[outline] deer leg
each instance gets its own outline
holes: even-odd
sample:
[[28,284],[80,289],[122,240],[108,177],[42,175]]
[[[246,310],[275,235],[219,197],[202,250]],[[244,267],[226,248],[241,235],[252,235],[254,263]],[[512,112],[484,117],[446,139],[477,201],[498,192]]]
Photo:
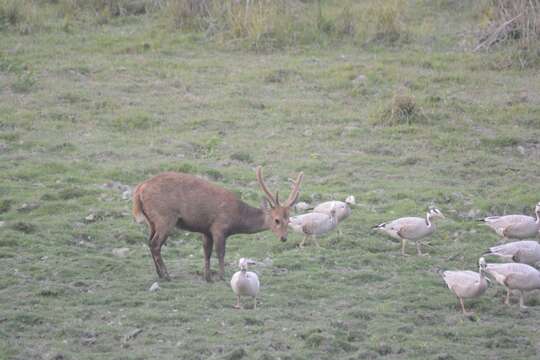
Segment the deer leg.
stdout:
[[160,232],[156,232],[152,238],[150,242],[150,249],[155,265],[157,273],[159,277],[166,280],[171,280],[167,270],[165,265],[161,256],[161,248],[163,244],[167,239],[167,235],[160,236]]
[[212,280],[210,269],[210,261],[212,252],[213,244],[213,239],[210,235],[204,234],[202,235],[203,239],[203,246],[205,258],[204,269],[203,274],[204,272],[204,277],[207,282],[211,282]]
[[226,238],[221,234],[212,234],[216,251],[218,256],[219,266],[219,278],[220,280],[224,280],[224,270],[225,262],[224,264],[225,250]]

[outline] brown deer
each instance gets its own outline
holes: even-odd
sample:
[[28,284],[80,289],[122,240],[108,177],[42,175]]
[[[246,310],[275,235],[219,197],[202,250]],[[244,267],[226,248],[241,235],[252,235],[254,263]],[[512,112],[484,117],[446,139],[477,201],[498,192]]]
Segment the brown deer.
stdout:
[[205,259],[204,266],[204,278],[209,282],[211,281],[210,262],[213,244],[218,255],[220,279],[224,280],[224,261],[226,240],[228,236],[235,234],[250,234],[270,229],[282,241],[286,241],[289,221],[289,208],[297,201],[303,176],[302,171],[294,183],[291,193],[284,204],[280,204],[277,191],[274,197],[265,185],[262,176],[262,168],[258,166],[256,172],[256,178],[266,198],[262,208],[255,208],[238,199],[232,192],[198,177],[184,173],[168,172],[160,174],[138,185],[133,194],[133,216],[138,223],[146,222],[149,228],[149,245],[158,276],[167,280],[171,279],[161,256],[161,248],[173,227],[202,234]]

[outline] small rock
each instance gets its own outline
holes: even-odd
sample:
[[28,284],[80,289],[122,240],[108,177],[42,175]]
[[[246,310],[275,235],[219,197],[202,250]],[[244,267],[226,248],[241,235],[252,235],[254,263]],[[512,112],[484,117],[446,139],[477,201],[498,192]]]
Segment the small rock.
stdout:
[[160,288],[160,287],[158,282],[154,282],[149,289],[150,292],[155,292],[161,289]]
[[518,148],[517,149],[519,153],[523,156],[527,155],[526,154],[526,151],[524,147],[520,145],[516,147]]
[[7,150],[8,149],[8,145],[4,143],[0,143],[0,152],[3,152]]
[[346,203],[351,205],[355,205],[356,203],[354,195],[349,195],[345,200]]
[[6,226],[5,225],[5,221],[0,221],[0,227]]
[[478,217],[480,213],[480,210],[478,209],[472,209],[467,213],[467,217],[471,219]]
[[85,221],[88,222],[94,222],[96,219],[96,215],[94,214],[89,214],[89,215],[85,217]]
[[123,339],[123,343],[125,343],[137,337],[143,330],[139,328],[137,328],[124,335]]
[[125,190],[122,194],[122,198],[123,200],[127,200],[131,199],[132,194],[131,189],[127,189],[129,190]]
[[353,83],[362,83],[366,81],[367,79],[366,75],[360,74],[353,80]]
[[299,202],[294,205],[294,210],[297,212],[303,212],[307,210],[311,207],[311,205],[307,203],[302,201],[303,202]]
[[123,248],[116,248],[112,249],[112,253],[114,256],[121,257],[126,257],[131,249],[125,247]]
[[22,212],[28,212],[33,210],[39,207],[39,204],[35,203],[24,203],[19,207],[18,206],[17,211]]

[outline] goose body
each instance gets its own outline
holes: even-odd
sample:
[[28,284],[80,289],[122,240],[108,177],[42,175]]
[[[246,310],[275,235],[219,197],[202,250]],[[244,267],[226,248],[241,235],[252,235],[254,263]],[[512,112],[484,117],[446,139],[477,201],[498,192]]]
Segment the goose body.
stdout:
[[302,248],[306,240],[309,236],[315,238],[315,241],[318,247],[319,245],[315,237],[328,233],[337,227],[337,221],[336,212],[333,210],[330,215],[323,213],[313,212],[292,217],[289,218],[290,221],[289,226],[294,231],[306,235],[300,244]]
[[533,266],[540,265],[540,245],[538,242],[529,240],[524,240],[520,241],[512,242],[492,247],[483,255],[494,255],[505,259],[509,259],[515,262],[527,264]]
[[540,230],[540,203],[538,203],[535,208],[535,217],[524,215],[517,215],[493,216],[487,217],[481,220],[488,226],[496,232],[499,236],[510,239],[520,239],[533,238],[537,236]]
[[349,217],[351,213],[351,209],[348,204],[348,203],[340,201],[328,201],[320,204],[316,206],[312,211],[316,213],[321,213],[325,214],[330,215],[333,208],[336,213],[336,218],[338,223],[344,220]]
[[237,297],[237,302],[234,308],[242,308],[240,301],[241,296],[246,296],[253,297],[254,301],[254,309],[256,309],[256,299],[259,292],[260,286],[259,280],[257,274],[253,272],[247,271],[248,264],[256,264],[252,260],[241,258],[239,261],[239,265],[241,270],[237,272],[232,276],[230,284],[233,290]]
[[496,282],[506,287],[507,291],[505,302],[505,304],[509,305],[509,299],[511,290],[520,290],[520,308],[527,308],[524,304],[524,292],[540,289],[540,271],[539,271],[527,264],[515,263],[492,263],[487,265],[486,272],[493,277]]
[[488,288],[488,284],[485,273],[486,264],[484,258],[479,258],[479,272],[469,271],[447,271],[443,272],[443,278],[449,288],[458,298],[460,302],[463,314],[466,315],[471,315],[465,309],[463,301],[464,298],[473,298],[481,296]]
[[436,229],[435,225],[431,220],[435,218],[444,218],[444,216],[437,208],[433,208],[428,211],[425,218],[415,217],[405,217],[397,219],[387,223],[382,223],[374,227],[376,229],[385,233],[393,238],[401,241],[401,254],[405,256],[405,246],[406,240],[415,241],[418,255],[422,255],[419,240],[432,234]]

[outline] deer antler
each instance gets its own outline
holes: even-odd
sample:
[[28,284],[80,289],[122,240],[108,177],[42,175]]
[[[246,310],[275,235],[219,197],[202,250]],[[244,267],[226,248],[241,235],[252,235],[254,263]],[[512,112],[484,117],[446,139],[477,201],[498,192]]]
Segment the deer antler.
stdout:
[[275,207],[278,206],[277,200],[274,198],[266,186],[263,180],[262,171],[262,167],[258,166],[256,170],[256,174],[257,180],[261,188],[266,195],[267,198],[270,203],[271,207]]
[[294,182],[294,186],[287,200],[284,205],[284,207],[289,207],[293,205],[298,199],[299,195],[300,185],[303,179],[303,172],[300,172],[297,177],[296,181]]

